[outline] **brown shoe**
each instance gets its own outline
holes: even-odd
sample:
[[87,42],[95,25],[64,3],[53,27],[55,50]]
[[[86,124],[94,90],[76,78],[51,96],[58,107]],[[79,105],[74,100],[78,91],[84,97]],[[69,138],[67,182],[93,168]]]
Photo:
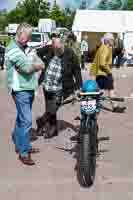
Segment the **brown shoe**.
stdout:
[[31,158],[30,155],[26,157],[21,157],[23,156],[19,155],[19,160],[25,165],[31,166],[36,164],[35,163]]

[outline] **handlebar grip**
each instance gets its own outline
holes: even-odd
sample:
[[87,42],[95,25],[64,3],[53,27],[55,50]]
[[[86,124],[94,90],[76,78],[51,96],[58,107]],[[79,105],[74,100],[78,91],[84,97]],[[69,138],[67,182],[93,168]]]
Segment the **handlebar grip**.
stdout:
[[109,97],[108,99],[112,101],[124,102],[126,100],[122,97]]

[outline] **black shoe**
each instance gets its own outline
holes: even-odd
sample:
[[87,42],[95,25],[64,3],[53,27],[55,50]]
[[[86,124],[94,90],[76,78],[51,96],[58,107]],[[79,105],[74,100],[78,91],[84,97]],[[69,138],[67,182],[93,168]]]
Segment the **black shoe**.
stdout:
[[37,130],[41,128],[42,128],[42,124],[40,118],[37,118],[36,121],[37,126]]
[[45,131],[46,131],[44,135],[44,139],[49,139],[53,137],[58,136],[58,131],[56,126],[52,126],[52,128],[49,124],[45,127]]
[[76,135],[71,137],[70,139],[73,141],[75,141],[79,143],[80,142],[80,138],[79,134]]
[[44,139],[48,139],[58,136],[58,132],[56,130],[52,135],[48,134],[46,134],[44,135]]
[[80,116],[78,116],[73,119],[79,121],[81,120]]
[[45,125],[46,121],[45,123],[43,122],[42,124],[42,118],[38,118],[36,121],[37,127],[37,136],[43,136],[44,135],[46,131],[45,130]]
[[37,135],[37,131],[36,130],[32,128],[30,131],[30,141],[36,141],[38,139]]
[[112,112],[117,113],[124,113],[126,109],[126,107],[120,107],[118,106],[113,108]]
[[37,136],[39,136],[39,137],[44,135],[45,133],[45,128],[38,128],[37,131]]

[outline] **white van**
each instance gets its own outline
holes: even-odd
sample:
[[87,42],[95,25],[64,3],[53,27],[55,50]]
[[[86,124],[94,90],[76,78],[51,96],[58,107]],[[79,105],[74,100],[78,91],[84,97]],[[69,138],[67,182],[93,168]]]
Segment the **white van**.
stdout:
[[15,35],[18,27],[20,25],[18,24],[9,24],[7,30],[8,34],[11,35]]
[[46,33],[51,33],[56,31],[56,24],[55,20],[50,19],[46,18],[48,19],[45,18],[44,19],[40,19],[38,23],[38,28],[39,32]]
[[29,43],[28,41],[28,46],[34,48],[40,47],[41,46],[45,44],[46,42],[47,44],[48,39],[48,35],[43,33],[35,32],[32,33],[31,41]]

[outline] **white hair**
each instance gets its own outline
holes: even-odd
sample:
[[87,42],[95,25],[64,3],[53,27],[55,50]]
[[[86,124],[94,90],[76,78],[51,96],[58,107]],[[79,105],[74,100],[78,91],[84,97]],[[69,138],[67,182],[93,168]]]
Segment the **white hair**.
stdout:
[[114,37],[112,33],[105,33],[103,38],[105,39],[103,40],[114,40]]
[[26,33],[30,35],[32,34],[32,26],[26,23],[23,23],[19,25],[17,29],[16,36],[19,37],[22,33]]

